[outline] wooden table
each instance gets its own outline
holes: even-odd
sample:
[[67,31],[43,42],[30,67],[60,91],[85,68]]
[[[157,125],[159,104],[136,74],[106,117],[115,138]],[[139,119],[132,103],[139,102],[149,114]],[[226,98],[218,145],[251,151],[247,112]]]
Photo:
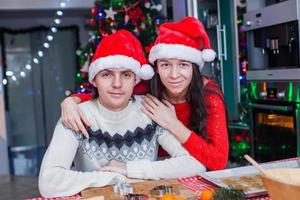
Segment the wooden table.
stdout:
[[[212,188],[216,187],[209,182],[199,176],[194,176],[196,177],[191,177],[176,179],[177,183],[181,184],[186,188],[190,189],[192,191],[196,192],[196,194],[200,194],[201,191],[208,188]],[[84,197],[88,199],[88,198],[99,197],[108,192],[113,195],[112,190],[111,188],[107,187],[105,188],[95,188],[91,189],[90,188],[91,192],[88,192],[88,190],[83,191],[83,193]],[[52,198],[47,198],[47,200],[58,200],[58,199],[71,200],[69,199],[76,200],[81,199],[79,195],[73,195],[75,196],[64,198],[56,198],[50,199]],[[248,200],[271,200],[269,196],[267,195],[266,195],[258,197],[248,198]],[[46,200],[41,197],[37,197],[39,198],[33,198],[30,200]],[[113,199],[107,198],[104,200],[111,200]],[[105,190],[107,191],[102,191]]]
[[[146,195],[149,199],[158,199],[161,197],[157,194],[151,193],[150,191],[155,187],[164,185],[165,186],[171,186],[172,188],[172,194],[177,197],[182,197],[186,198],[197,199],[198,193],[192,191],[188,189],[181,183],[176,179],[168,179],[164,180],[155,180],[157,181],[150,180],[140,181],[130,184],[133,188],[133,193]],[[87,189],[81,192],[82,198],[87,199],[93,197],[98,197],[103,196],[105,199],[110,200],[119,200],[120,196],[116,193],[114,193],[112,187],[110,186],[105,186],[107,187],[99,188],[93,188]]]

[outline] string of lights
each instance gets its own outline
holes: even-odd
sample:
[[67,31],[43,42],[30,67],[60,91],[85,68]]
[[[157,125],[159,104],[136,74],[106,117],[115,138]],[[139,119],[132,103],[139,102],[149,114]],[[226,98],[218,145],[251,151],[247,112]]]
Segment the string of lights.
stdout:
[[55,34],[58,31],[57,26],[61,24],[63,15],[64,15],[63,9],[67,7],[67,4],[72,0],[62,0],[59,4],[59,8],[56,10],[54,15],[53,24],[49,29],[46,35],[46,36],[41,44],[42,44],[38,49],[33,55],[31,59],[26,62],[23,67],[21,67],[18,71],[8,70],[5,71],[5,77],[2,81],[3,85],[7,85],[10,81],[15,82],[21,78],[25,78],[27,74],[31,72],[32,68],[34,65],[38,65],[41,61],[45,55],[45,54],[50,47],[51,46],[51,42],[55,39]]

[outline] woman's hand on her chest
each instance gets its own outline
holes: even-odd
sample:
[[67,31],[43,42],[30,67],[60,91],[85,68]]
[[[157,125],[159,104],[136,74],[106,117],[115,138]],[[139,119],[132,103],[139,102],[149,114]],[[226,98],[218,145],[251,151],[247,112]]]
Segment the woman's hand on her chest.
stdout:
[[154,121],[158,124],[163,128],[167,130],[175,136],[177,140],[181,143],[184,143],[189,137],[192,131],[188,128],[177,118],[175,108],[171,103],[165,100],[161,100],[164,102],[161,102],[156,98],[150,95],[145,95],[147,96],[143,97],[142,106],[141,110]]
[[141,110],[154,121],[162,127],[168,130],[171,128],[172,124],[173,124],[178,121],[178,119],[176,115],[175,107],[169,102],[165,100],[161,100],[164,102],[159,101],[156,97],[148,94],[147,95],[143,97]]

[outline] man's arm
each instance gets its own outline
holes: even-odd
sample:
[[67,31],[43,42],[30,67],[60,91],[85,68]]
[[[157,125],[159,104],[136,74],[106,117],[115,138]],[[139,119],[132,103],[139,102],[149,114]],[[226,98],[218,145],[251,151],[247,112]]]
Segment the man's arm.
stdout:
[[79,143],[74,134],[71,130],[66,128],[59,122],[56,127],[53,136],[52,140],[43,159],[39,176],[39,189],[42,196],[47,197],[55,197],[68,196],[76,194],[85,189],[89,187],[99,187],[111,184],[117,181],[125,181],[125,177],[117,173],[109,172],[102,172],[96,171],[86,172],[74,171],[70,169],[78,148]]

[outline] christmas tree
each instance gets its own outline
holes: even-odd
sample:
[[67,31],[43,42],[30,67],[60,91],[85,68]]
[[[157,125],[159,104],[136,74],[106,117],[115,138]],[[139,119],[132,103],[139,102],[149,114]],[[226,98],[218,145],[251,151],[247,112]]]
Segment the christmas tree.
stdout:
[[88,71],[88,67],[98,44],[105,37],[121,29],[125,29],[131,32],[139,39],[142,44],[145,54],[148,53],[157,35],[156,32],[163,19],[160,13],[162,6],[159,1],[147,0],[96,0],[92,9],[91,7],[91,13],[87,23],[87,27],[89,31],[90,38],[87,44],[76,52],[79,57],[81,69],[76,75],[76,87],[75,91],[78,93],[87,93],[91,92],[91,85],[87,82]]

